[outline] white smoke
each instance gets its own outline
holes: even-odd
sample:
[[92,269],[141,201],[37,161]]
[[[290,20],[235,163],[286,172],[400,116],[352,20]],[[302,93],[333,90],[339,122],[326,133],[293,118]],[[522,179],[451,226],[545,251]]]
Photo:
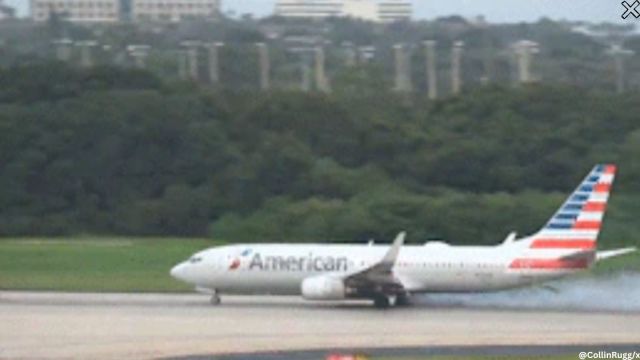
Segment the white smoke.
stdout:
[[455,306],[520,309],[534,309],[596,311],[640,312],[640,272],[621,272],[607,275],[575,278],[571,278],[545,283],[545,287],[533,287],[490,293],[464,294],[430,294],[416,297],[416,303],[430,306],[457,307]]

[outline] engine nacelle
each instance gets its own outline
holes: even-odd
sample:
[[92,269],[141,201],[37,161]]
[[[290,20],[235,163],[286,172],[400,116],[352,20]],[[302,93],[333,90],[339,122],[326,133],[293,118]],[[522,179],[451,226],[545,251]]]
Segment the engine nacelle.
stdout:
[[301,285],[301,290],[303,298],[311,300],[340,300],[345,298],[346,294],[344,282],[340,279],[330,277],[328,276],[323,275],[304,279]]

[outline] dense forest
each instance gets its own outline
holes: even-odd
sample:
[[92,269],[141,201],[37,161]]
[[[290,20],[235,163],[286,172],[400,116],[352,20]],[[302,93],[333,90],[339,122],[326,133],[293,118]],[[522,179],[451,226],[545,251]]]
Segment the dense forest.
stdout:
[[563,86],[533,85],[518,88],[494,86],[476,88],[459,96],[427,103],[422,95],[398,95],[372,85],[364,91],[338,86],[333,93],[215,91],[180,82],[164,82],[148,72],[104,67],[80,71],[55,62],[0,69],[0,235],[59,235],[92,234],[205,236],[237,241],[346,241],[387,240],[398,230],[407,230],[413,243],[439,238],[455,243],[496,243],[513,230],[523,234],[538,229],[596,162],[615,162],[620,170],[605,228],[606,241],[612,244],[631,242],[640,229],[635,215],[640,207],[640,93],[615,94],[592,89]]

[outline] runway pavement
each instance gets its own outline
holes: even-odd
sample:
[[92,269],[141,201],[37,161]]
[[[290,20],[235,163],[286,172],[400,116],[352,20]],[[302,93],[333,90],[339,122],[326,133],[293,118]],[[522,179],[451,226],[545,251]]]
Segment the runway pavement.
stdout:
[[0,291],[0,359],[40,358],[45,359],[71,358],[84,359],[162,358],[209,354],[224,354],[311,349],[425,347],[492,345],[635,344],[640,344],[640,313],[588,312],[482,309],[456,305],[432,307],[428,305],[384,310],[375,309],[367,303],[308,303],[297,298],[243,297],[224,297],[222,306],[211,306],[206,295],[171,294],[79,294]]

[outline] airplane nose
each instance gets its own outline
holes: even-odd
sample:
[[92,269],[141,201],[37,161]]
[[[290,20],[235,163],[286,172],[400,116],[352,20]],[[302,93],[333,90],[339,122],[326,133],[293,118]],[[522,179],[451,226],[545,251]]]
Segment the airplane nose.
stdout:
[[183,281],[185,281],[185,265],[184,263],[180,263],[176,265],[170,270],[170,275],[176,279]]

